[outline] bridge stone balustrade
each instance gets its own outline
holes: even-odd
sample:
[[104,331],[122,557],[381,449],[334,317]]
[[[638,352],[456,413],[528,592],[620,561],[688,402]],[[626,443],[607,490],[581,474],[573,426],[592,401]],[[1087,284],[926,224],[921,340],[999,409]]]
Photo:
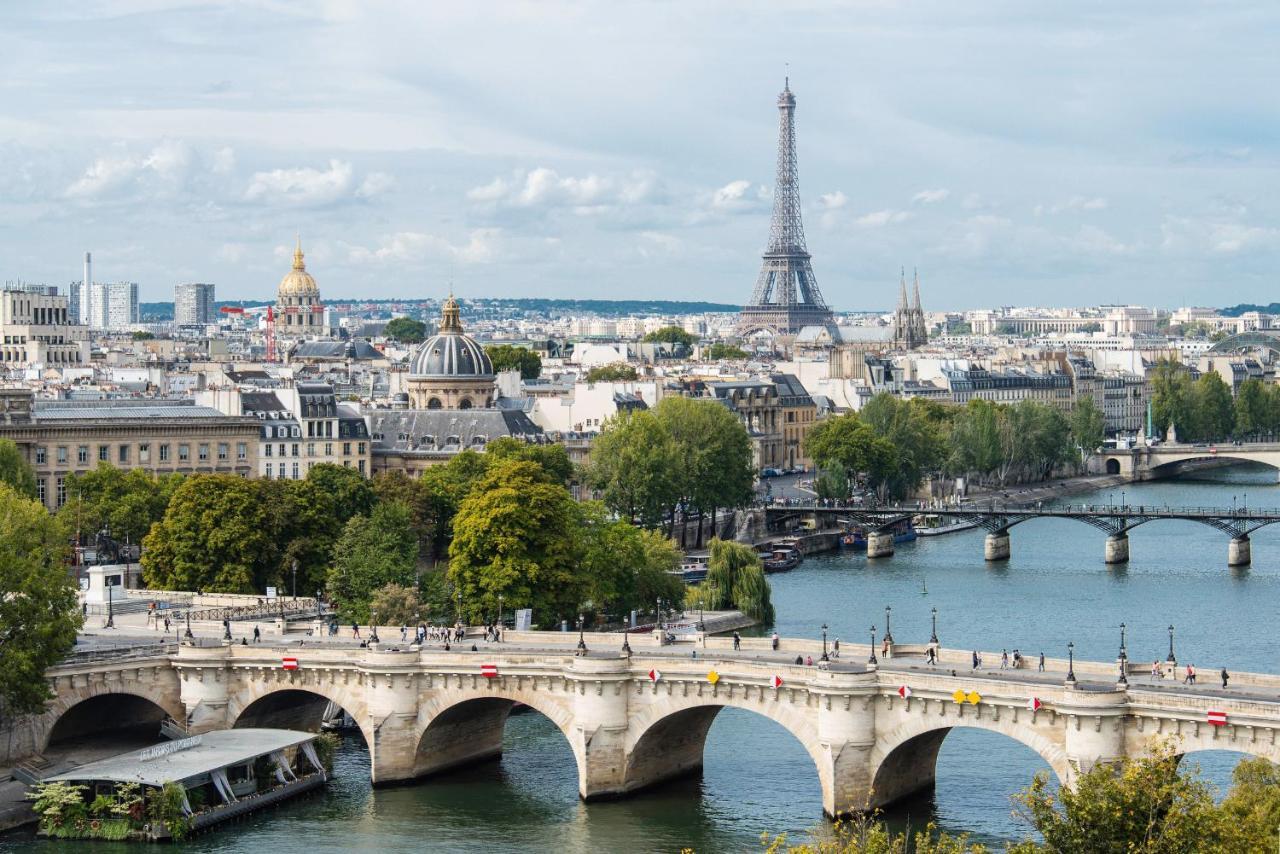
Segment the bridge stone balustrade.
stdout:
[[[1066,786],[1097,764],[1144,753],[1153,738],[1178,738],[1179,750],[1228,749],[1280,761],[1280,676],[1233,673],[1231,693],[1166,681],[1137,685],[1142,663],[1129,667],[1136,683],[1119,687],[1117,663],[1075,661],[1077,688],[1062,684],[1067,662],[1050,658],[1045,674],[1030,668],[969,672],[970,651],[942,649],[938,666],[925,665],[918,654],[925,647],[905,644],[872,667],[867,644],[842,644],[839,658],[813,666],[794,664],[795,656],[821,658],[822,641],[786,638],[775,653],[768,638],[744,638],[735,652],[730,638],[709,637],[699,643],[661,647],[639,638],[630,658],[621,653],[619,635],[588,635],[588,655],[575,655],[576,634],[521,632],[519,645],[506,643],[472,651],[365,649],[320,644],[297,646],[184,646],[168,656],[82,670],[54,669],[49,676],[57,698],[23,738],[35,750],[61,715],[83,699],[114,691],[145,696],[197,732],[249,723],[267,703],[279,708],[299,698],[325,699],[342,707],[357,724],[369,748],[373,784],[402,783],[501,755],[503,726],[515,703],[545,714],[562,733],[574,755],[580,795],[587,800],[625,796],[700,768],[706,735],[721,708],[739,708],[770,719],[794,736],[813,761],[827,814],[886,805],[933,785],[937,754],[949,730],[965,726],[999,733],[1034,749]],[[1208,709],[1227,712],[1229,725],[1215,728],[1206,722]],[[297,670],[282,669],[284,654],[298,658]],[[481,664],[497,667],[494,679],[482,676]],[[1027,706],[1033,696],[1043,705],[1036,711]]]

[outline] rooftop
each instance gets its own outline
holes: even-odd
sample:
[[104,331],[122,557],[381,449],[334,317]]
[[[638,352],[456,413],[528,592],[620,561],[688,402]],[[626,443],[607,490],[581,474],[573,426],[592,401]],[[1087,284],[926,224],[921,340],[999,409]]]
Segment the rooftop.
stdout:
[[[155,786],[191,778],[216,769],[247,762],[257,757],[314,740],[315,734],[284,729],[245,728],[207,732],[200,736],[160,745],[156,747],[133,751],[110,758],[87,763],[69,772],[51,777],[47,781],[99,781],[132,782]],[[191,746],[181,746],[189,741]]]

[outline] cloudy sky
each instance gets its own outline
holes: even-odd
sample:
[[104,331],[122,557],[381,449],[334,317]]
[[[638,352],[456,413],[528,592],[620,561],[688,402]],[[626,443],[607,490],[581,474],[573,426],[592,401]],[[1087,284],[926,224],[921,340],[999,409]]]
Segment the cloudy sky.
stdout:
[[170,299],[178,281],[214,281],[221,299],[271,296],[300,230],[311,269],[326,296],[440,296],[451,285],[464,296],[661,297],[741,302],[750,294],[767,234],[777,128],[776,97],[788,68],[797,98],[801,188],[815,272],[828,301],[840,309],[889,307],[900,267],[919,267],[927,308],[1132,301],[1169,306],[1279,300],[1280,4],[1269,2],[1072,3],[683,0],[540,0],[536,2],[80,0],[74,4],[5,0],[0,18],[0,278],[64,284],[79,277],[83,251],[94,251],[96,278],[138,280],[144,299]]

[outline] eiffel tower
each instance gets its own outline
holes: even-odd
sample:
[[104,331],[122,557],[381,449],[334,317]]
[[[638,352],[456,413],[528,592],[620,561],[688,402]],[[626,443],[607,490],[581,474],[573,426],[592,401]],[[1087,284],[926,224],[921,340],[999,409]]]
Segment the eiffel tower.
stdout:
[[776,182],[769,242],[763,257],[763,263],[749,304],[741,310],[737,331],[744,336],[758,331],[768,331],[781,335],[793,335],[805,326],[829,324],[833,321],[832,312],[826,304],[816,282],[804,236],[799,192],[794,119],[796,100],[790,89],[788,79],[777,101],[780,118]]

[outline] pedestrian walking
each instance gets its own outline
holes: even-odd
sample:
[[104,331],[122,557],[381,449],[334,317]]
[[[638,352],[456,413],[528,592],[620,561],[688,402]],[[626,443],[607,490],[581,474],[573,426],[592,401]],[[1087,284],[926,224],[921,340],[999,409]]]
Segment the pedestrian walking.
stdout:
[[976,650],[972,652],[972,669],[977,670],[980,663],[980,659],[978,654]]
[[1007,650],[1002,650],[1001,664],[1000,667],[1002,669],[1008,669],[1009,663],[1009,658]]
[[260,642],[261,635],[260,628],[255,624],[253,631],[253,640],[255,644]]
[[1162,673],[1159,661],[1158,660],[1153,660],[1151,671],[1151,677],[1154,679],[1162,679]]
[[1187,664],[1185,672],[1183,684],[1193,684],[1195,677],[1194,665],[1189,663]]
[[733,635],[733,649],[736,651],[740,650],[741,638],[739,633],[736,630]]
[[813,659],[811,655],[807,656],[806,657],[805,663],[808,667],[813,665]]
[[1228,686],[1229,674],[1225,667],[1221,671],[1222,688],[1226,690]]
[[400,641],[405,642],[407,638],[407,626],[402,625],[400,629]]
[[1043,652],[1039,653],[1038,666],[1038,672],[1045,672],[1045,657]]
[[361,638],[359,627],[357,623],[353,622],[352,626],[353,636],[355,638]]
[[840,640],[837,636],[834,641],[833,648],[832,657],[838,658],[840,653]]
[[779,648],[780,640],[778,632],[774,631],[772,635],[771,640],[772,650],[776,652]]

